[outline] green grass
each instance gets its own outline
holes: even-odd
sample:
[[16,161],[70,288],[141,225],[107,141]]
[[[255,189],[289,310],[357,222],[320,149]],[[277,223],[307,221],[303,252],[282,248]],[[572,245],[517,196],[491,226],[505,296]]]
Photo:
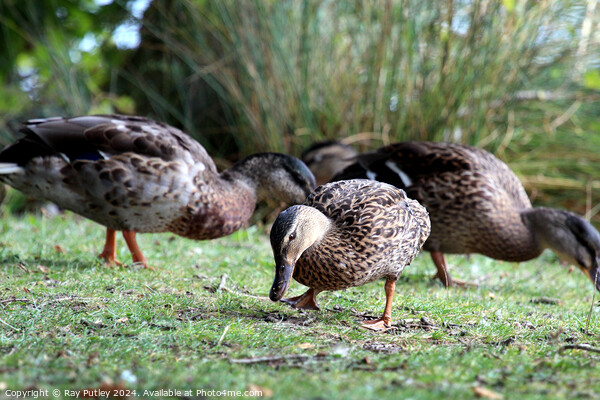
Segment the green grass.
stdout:
[[[435,270],[427,254],[420,255],[397,283],[393,315],[395,328],[383,334],[358,328],[359,320],[382,313],[384,302],[383,281],[344,291],[320,294],[321,312],[302,312],[265,299],[273,279],[272,258],[267,236],[256,227],[214,241],[196,242],[165,234],[139,235],[139,243],[156,270],[126,267],[106,268],[96,259],[104,240],[102,227],[69,214],[53,218],[4,216],[0,225],[0,399],[6,397],[6,390],[65,389],[126,388],[143,395],[145,390],[179,389],[185,398],[196,397],[196,390],[261,391],[276,399],[319,398],[462,399],[475,397],[475,390],[487,389],[506,398],[597,398],[599,391],[600,355],[589,350],[563,349],[564,345],[583,344],[600,347],[599,311],[597,307],[586,324],[594,293],[590,282],[578,270],[571,273],[549,253],[526,264],[501,263],[481,257],[449,257],[453,276],[480,284],[475,288],[445,290],[429,277]],[[119,240],[119,258],[127,264],[131,261],[123,240]],[[290,294],[302,293],[302,286],[293,282]],[[554,304],[530,302],[543,297],[555,300]]]

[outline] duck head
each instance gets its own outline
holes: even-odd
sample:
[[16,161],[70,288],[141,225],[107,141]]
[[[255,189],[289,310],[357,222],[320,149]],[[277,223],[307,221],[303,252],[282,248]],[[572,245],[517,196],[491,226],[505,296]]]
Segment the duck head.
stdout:
[[322,185],[331,181],[334,175],[340,172],[345,168],[355,162],[354,158],[358,153],[354,148],[347,144],[337,141],[326,141],[313,144],[302,153],[300,157],[314,174],[318,185]]
[[536,236],[542,246],[553,250],[561,259],[579,267],[592,282],[595,288],[600,292],[600,235],[594,226],[581,217],[571,212],[547,208],[533,208],[526,217],[534,228]]
[[331,224],[330,220],[323,214],[314,208],[302,205],[295,205],[281,212],[275,221],[270,234],[270,239],[275,261],[275,278],[269,296],[272,301],[277,301],[282,298],[289,286],[296,263],[305,251],[318,243],[327,233]]

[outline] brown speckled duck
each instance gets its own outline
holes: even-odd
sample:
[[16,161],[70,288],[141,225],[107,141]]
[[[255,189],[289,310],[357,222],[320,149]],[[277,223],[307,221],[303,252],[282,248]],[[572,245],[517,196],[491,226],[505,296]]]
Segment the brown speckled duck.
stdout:
[[116,115],[97,115],[69,118],[48,118],[28,121],[21,131],[25,136],[0,152],[0,180],[31,196],[47,200],[107,227],[106,243],[100,257],[110,264],[116,263],[116,231],[121,230],[132,255],[133,262],[147,266],[147,261],[136,243],[136,232],[171,232],[184,237],[197,240],[217,238],[234,232],[248,222],[257,201],[266,197],[276,197],[289,204],[301,203],[315,186],[313,175],[300,160],[283,154],[265,153],[251,155],[219,174],[213,161],[202,146],[178,129],[165,124],[141,117]]
[[308,148],[301,154],[300,158],[309,168],[315,176],[317,185],[321,185],[327,183],[338,173],[348,166],[354,163],[354,157],[358,154],[354,148],[349,145],[336,141],[322,141],[314,144]]
[[270,300],[277,301],[281,299],[289,286],[291,278],[311,288],[301,296],[282,300],[295,307],[306,309],[319,309],[316,300],[318,293],[325,290],[339,290],[364,284],[380,278],[385,278],[386,307],[382,317],[376,320],[364,322],[363,326],[372,329],[383,329],[391,325],[391,312],[395,283],[404,269],[417,255],[430,232],[430,222],[425,209],[417,201],[407,198],[405,192],[387,184],[360,179],[331,183],[321,186],[311,193],[303,204],[290,207],[281,213],[274,222],[270,236],[275,262],[275,277],[270,293]]
[[333,179],[369,178],[389,183],[406,191],[409,197],[415,199],[427,208],[431,221],[431,234],[423,248],[429,252],[438,270],[437,275],[446,287],[452,283],[448,274],[444,254],[458,254],[479,253],[495,259],[518,262],[532,259],[540,255],[545,248],[551,249],[562,259],[578,266],[594,283],[595,287],[600,291],[600,281],[597,277],[600,252],[600,235],[592,225],[576,214],[566,211],[548,208],[533,208],[521,183],[507,165],[486,151],[478,148],[456,144],[425,142],[400,142],[358,156],[356,161]]

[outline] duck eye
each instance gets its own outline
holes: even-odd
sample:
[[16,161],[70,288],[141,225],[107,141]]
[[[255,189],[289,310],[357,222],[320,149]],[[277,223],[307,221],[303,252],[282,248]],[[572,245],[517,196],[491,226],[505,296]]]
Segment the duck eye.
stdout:
[[297,233],[293,232],[289,235],[288,240],[292,241],[291,240],[295,239],[296,235],[296,234]]

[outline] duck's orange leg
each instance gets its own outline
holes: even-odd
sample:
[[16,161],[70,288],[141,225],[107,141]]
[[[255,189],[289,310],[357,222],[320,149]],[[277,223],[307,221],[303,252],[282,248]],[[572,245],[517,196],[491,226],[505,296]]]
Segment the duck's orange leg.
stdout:
[[432,251],[430,254],[433,261],[436,266],[437,270],[437,274],[432,278],[438,278],[446,288],[452,285],[452,280],[448,272],[444,254],[438,251]]
[[391,327],[391,317],[393,298],[395,290],[395,280],[387,279],[384,287],[386,296],[386,303],[385,307],[384,312],[381,318],[375,320],[365,321],[362,323],[362,327],[373,330],[385,330]]
[[113,264],[120,265],[122,264],[116,259],[116,231],[107,227],[106,235],[106,239],[103,251],[97,256],[104,259],[106,264],[110,266],[115,265]]
[[131,253],[133,262],[141,264],[145,268],[149,268],[146,257],[142,253],[137,243],[136,238],[136,231],[123,230],[122,232],[124,238]]
[[431,279],[439,278],[443,285],[447,288],[451,286],[457,287],[477,287],[478,285],[474,283],[468,282],[462,280],[451,278],[448,272],[447,266],[444,254],[440,252],[431,252],[431,256],[437,268],[438,272]]
[[291,298],[285,298],[280,300],[294,307],[294,308],[314,310],[320,310],[320,308],[316,301],[316,296],[321,292],[311,288],[302,295]]

